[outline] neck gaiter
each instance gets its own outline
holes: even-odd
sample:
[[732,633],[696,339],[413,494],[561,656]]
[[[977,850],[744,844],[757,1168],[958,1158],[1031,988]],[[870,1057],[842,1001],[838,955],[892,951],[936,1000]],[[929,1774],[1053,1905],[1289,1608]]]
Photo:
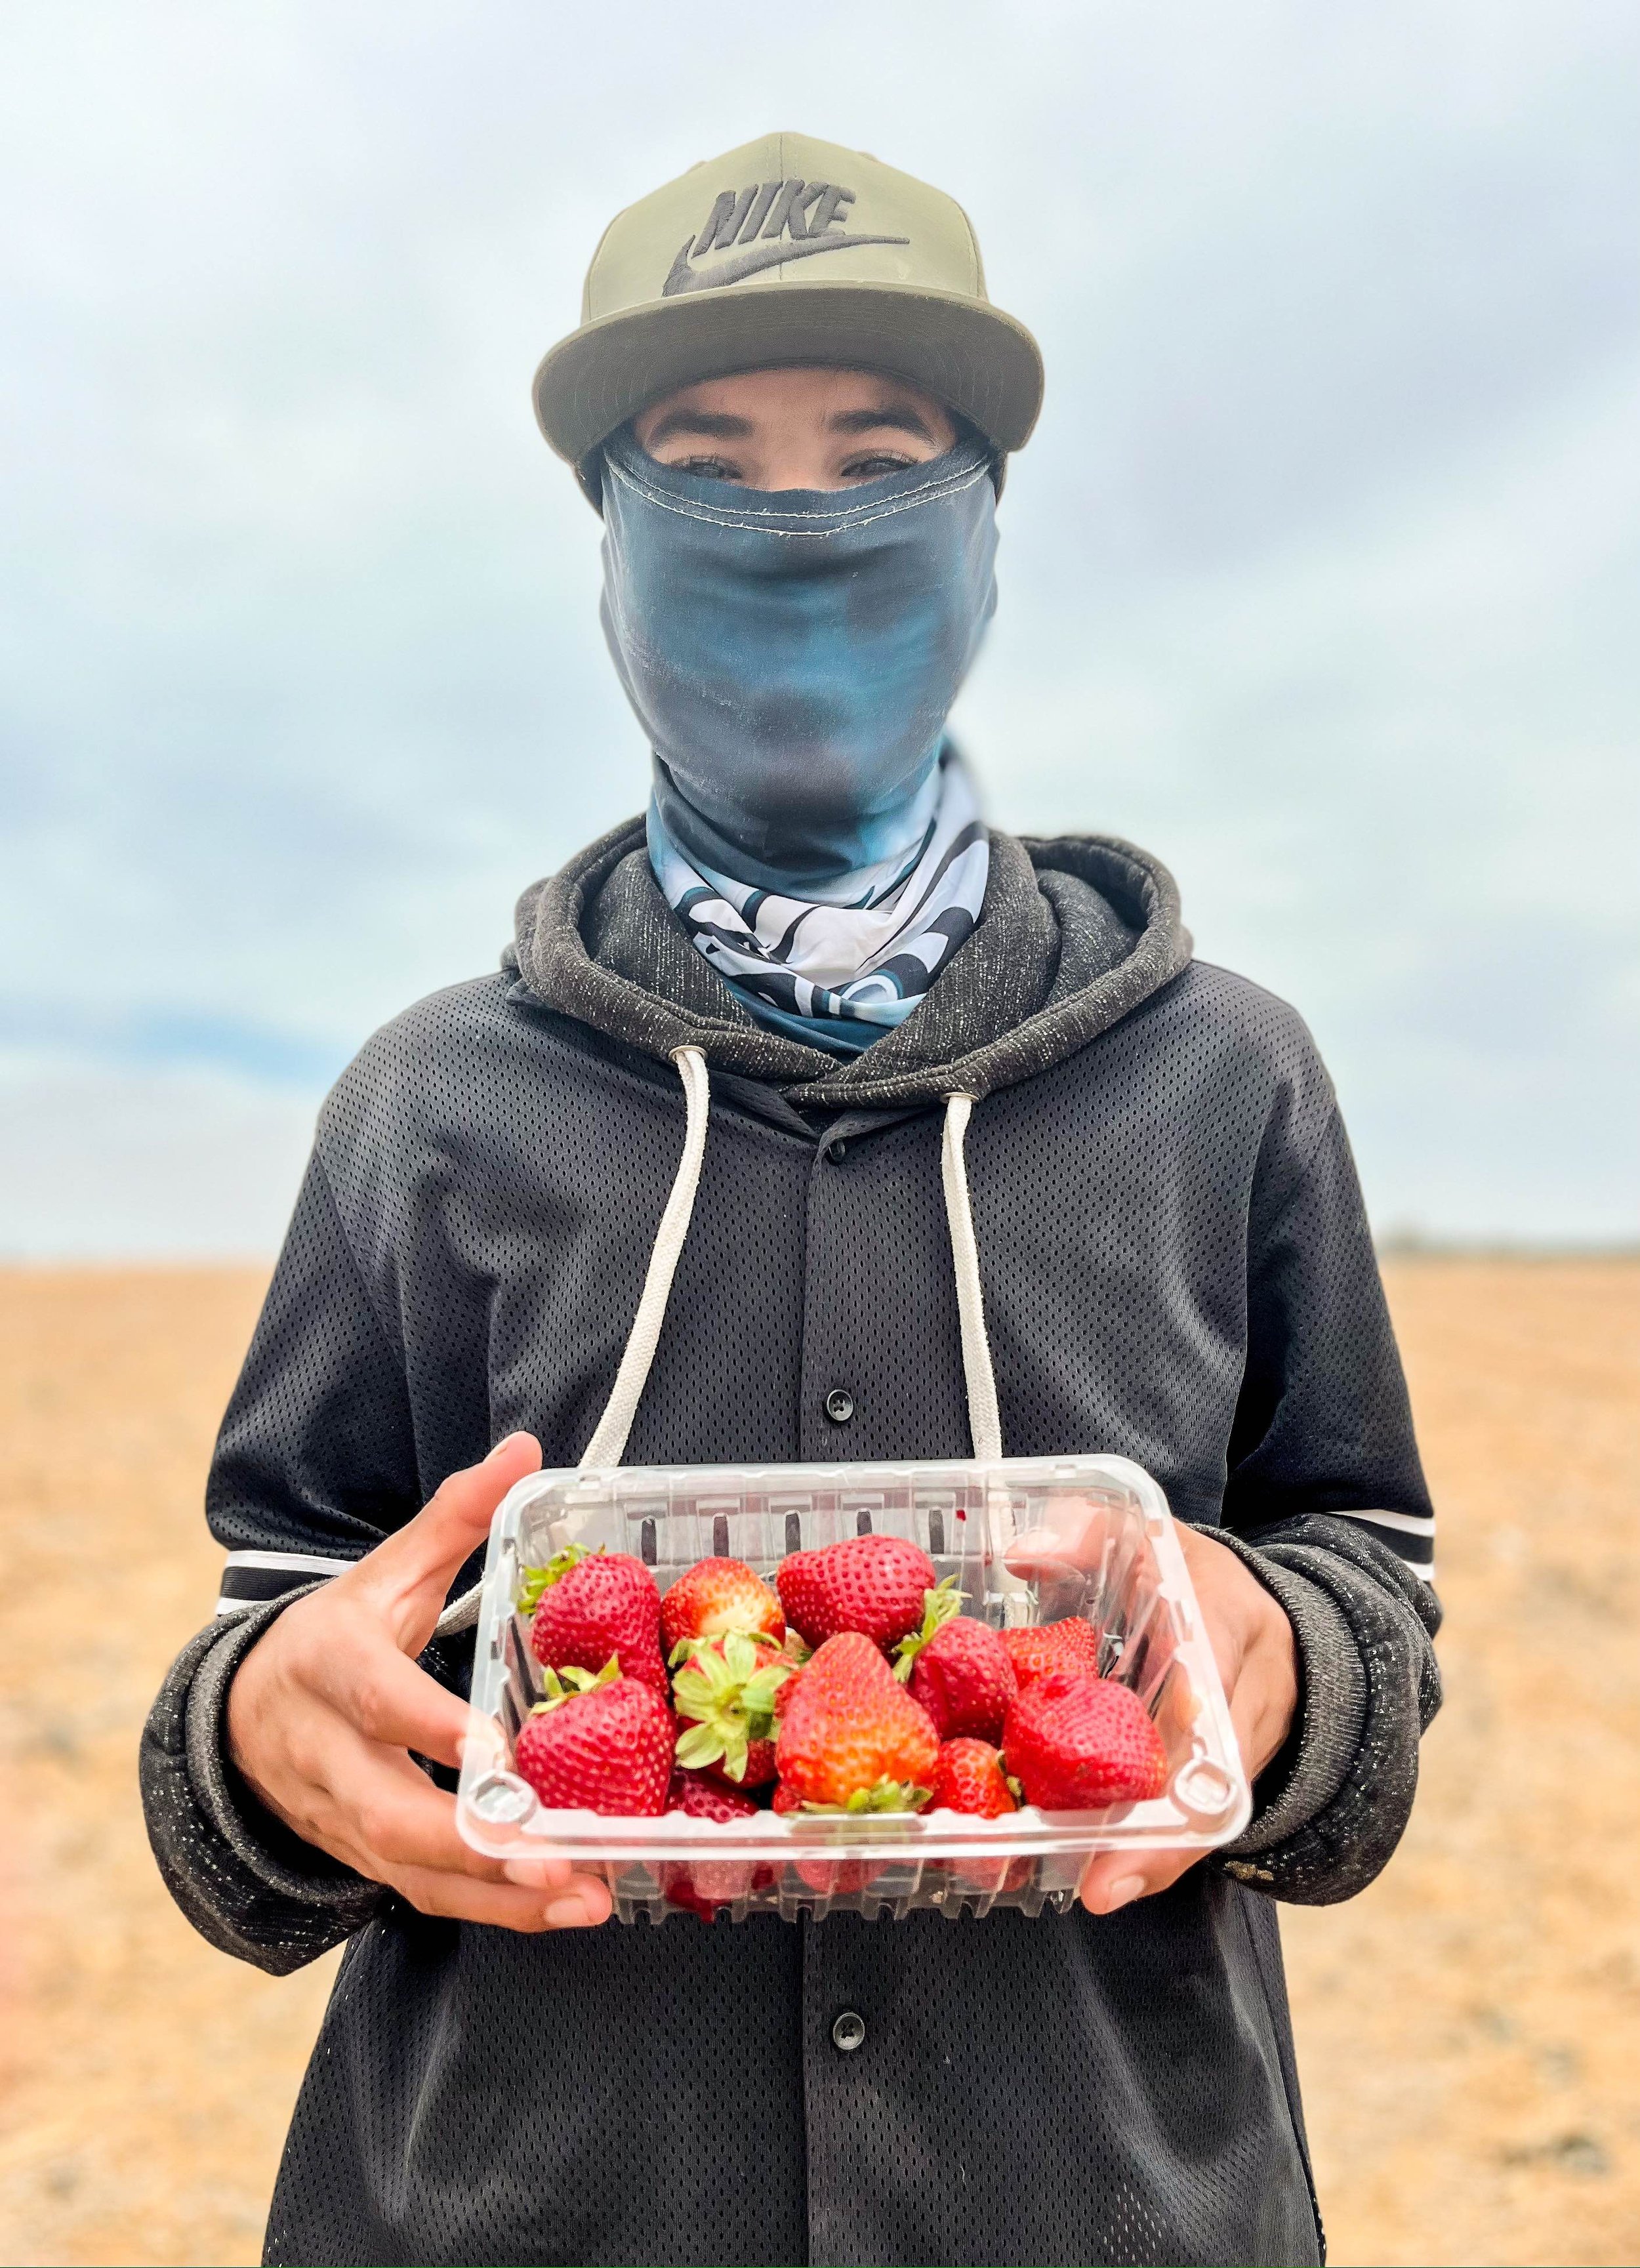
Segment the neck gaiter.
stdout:
[[655,754],[655,805],[666,836],[695,862],[749,885],[801,897],[832,894],[848,877],[913,854],[932,818],[945,721],[995,607],[995,497],[989,447],[976,441],[849,492],[746,491],[653,463],[623,431],[605,449],[603,626],[617,672]]
[[976,442],[850,492],[747,492],[654,464],[624,432],[605,449],[603,628],[623,687],[652,744],[655,774],[648,824],[651,866],[699,948],[761,1020],[840,1053],[857,1052],[907,1016],[979,917],[989,849],[966,774],[944,740],[945,721],[995,608],[995,493],[989,449]]

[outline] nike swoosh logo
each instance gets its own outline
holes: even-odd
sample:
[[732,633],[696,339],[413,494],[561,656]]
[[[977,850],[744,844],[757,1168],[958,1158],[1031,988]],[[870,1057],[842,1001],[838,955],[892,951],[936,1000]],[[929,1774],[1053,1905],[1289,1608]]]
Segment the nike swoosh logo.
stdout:
[[890,235],[839,234],[813,241],[798,240],[754,247],[708,271],[696,270],[688,263],[693,238],[685,239],[662,289],[662,297],[729,285],[755,273],[791,261],[835,250],[865,245],[906,245],[908,238]]

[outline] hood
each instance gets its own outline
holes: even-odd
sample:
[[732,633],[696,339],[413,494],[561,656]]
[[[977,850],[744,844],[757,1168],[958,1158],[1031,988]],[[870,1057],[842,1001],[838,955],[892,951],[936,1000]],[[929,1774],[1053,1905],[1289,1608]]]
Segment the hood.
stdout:
[[980,1098],[1047,1070],[1129,1014],[1186,967],[1193,952],[1173,876],[1156,858],[1119,838],[1089,836],[1022,839],[992,832],[989,879],[979,923],[907,1021],[849,1061],[768,1030],[739,1003],[697,951],[653,880],[641,818],[618,826],[522,895],[504,967],[516,973],[518,994],[668,1064],[679,1047],[699,1048],[711,1070],[770,1083],[796,1106],[838,1110],[934,1104],[955,1090]]

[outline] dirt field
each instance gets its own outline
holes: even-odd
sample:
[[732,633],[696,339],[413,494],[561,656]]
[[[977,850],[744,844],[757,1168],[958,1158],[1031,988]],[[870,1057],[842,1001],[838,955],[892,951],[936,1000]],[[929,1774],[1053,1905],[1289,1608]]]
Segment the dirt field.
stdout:
[[[1335,2263],[1626,2263],[1640,2257],[1640,1903],[1634,1841],[1640,1785],[1640,1263],[1398,1262],[1390,1278],[1439,1511],[1449,1705],[1428,1743],[1424,1791],[1407,1845],[1386,1879],[1348,1908],[1287,1914],[1287,1938],[1312,2135]],[[134,1794],[136,1730],[166,1660],[210,1611],[218,1561],[197,1513],[205,1454],[261,1289],[250,1273],[0,1274],[0,1472],[5,1547],[0,1655],[6,1832],[0,1852],[0,2254],[7,2263],[253,2262],[284,2122],[335,1963],[276,1983],[211,1954],[174,1914],[151,1867]]]

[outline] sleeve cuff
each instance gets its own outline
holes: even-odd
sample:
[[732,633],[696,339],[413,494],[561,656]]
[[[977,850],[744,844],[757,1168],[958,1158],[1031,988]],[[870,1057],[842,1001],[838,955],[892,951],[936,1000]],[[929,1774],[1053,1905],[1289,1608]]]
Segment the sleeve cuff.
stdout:
[[379,1900],[382,1889],[301,1839],[259,1802],[228,1757],[225,1714],[232,1680],[248,1653],[283,1609],[320,1586],[313,1583],[232,1618],[196,1668],[187,1700],[185,1736],[188,1774],[201,1812],[245,1869],[281,1898],[346,1912]]
[[1274,1879],[1269,1870],[1258,1867],[1258,1854],[1272,1851],[1332,1805],[1346,1784],[1365,1728],[1368,1690],[1359,1651],[1344,1616],[1323,1590],[1224,1532],[1217,1531],[1212,1538],[1232,1550],[1286,1612],[1294,1630],[1298,1661],[1299,1696],[1293,1734],[1255,1786],[1254,1818],[1240,1837],[1220,1852],[1220,1861],[1241,1880]]

